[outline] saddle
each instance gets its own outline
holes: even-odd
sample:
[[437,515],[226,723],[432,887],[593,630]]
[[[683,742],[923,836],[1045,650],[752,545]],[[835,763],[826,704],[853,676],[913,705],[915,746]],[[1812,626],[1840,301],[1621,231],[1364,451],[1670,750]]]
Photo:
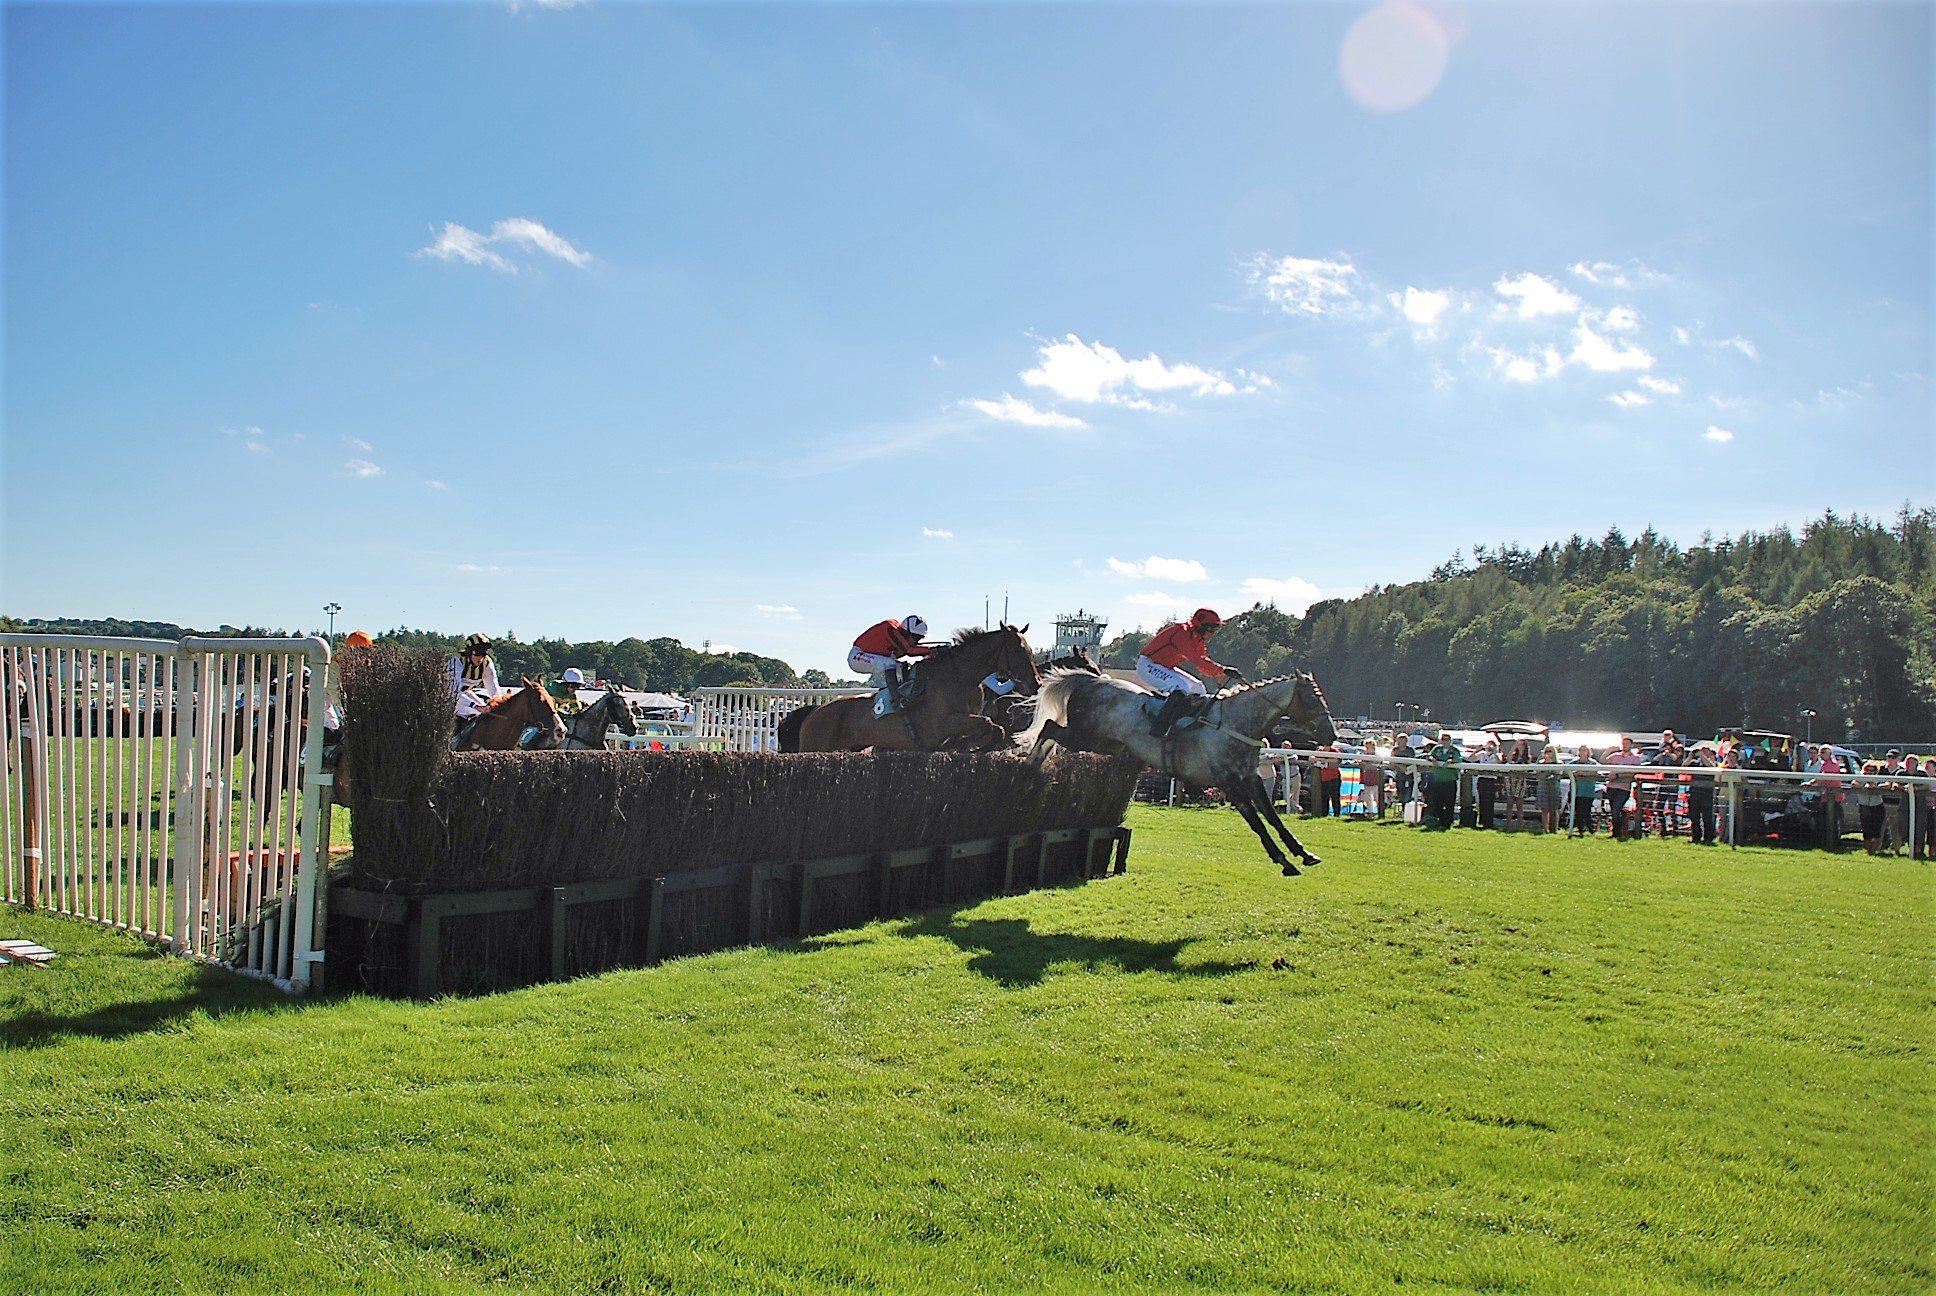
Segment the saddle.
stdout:
[[1168,694],[1152,697],[1144,701],[1143,707],[1151,722],[1151,736],[1161,739],[1196,724],[1212,700],[1207,696],[1199,697],[1179,689]]
[[885,687],[876,691],[873,701],[873,713],[876,718],[881,718],[901,711],[925,691],[925,686],[918,673],[912,671],[892,681]]

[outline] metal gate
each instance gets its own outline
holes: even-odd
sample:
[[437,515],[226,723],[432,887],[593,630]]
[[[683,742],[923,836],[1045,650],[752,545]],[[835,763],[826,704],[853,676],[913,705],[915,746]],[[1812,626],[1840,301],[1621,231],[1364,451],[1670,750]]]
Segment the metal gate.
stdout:
[[0,780],[0,846],[5,852],[4,900],[144,934],[187,956],[217,961],[299,992],[309,987],[320,954],[316,904],[323,891],[321,759],[329,647],[317,638],[155,640],[0,633],[0,747],[4,747],[4,777]]

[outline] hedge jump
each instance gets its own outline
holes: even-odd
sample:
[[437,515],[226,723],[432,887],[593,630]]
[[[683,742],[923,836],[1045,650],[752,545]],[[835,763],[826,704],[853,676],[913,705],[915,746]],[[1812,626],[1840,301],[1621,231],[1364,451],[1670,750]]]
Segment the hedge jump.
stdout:
[[805,861],[736,864],[647,876],[480,892],[402,895],[359,888],[353,881],[332,887],[329,903],[329,963],[368,991],[394,997],[430,998],[439,994],[490,992],[657,962],[737,946],[804,939],[870,921],[1040,887],[1075,883],[1126,871],[1130,838],[1126,826],[1062,829]]

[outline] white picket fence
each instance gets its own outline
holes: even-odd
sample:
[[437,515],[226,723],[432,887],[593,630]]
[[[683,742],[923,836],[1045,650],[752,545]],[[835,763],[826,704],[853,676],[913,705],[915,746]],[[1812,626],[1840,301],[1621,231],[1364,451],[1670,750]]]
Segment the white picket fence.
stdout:
[[324,779],[320,772],[328,647],[321,639],[142,639],[0,633],[0,748],[4,748],[4,777],[0,777],[0,844],[6,862],[0,899],[139,933],[187,956],[217,961],[299,992],[309,987],[323,937],[316,920],[325,862],[318,858]]
[[745,686],[696,689],[691,696],[694,709],[691,740],[705,746],[722,741],[726,750],[778,752],[778,724],[791,712],[803,706],[818,705],[843,698],[868,695],[869,690],[850,688],[762,688]]

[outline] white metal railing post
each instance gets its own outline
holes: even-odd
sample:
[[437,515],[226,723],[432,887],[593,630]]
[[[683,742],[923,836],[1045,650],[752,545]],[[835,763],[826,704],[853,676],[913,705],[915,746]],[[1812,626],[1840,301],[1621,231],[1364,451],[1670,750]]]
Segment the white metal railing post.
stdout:
[[[302,748],[302,810],[300,843],[296,864],[294,903],[296,907],[294,942],[286,975],[294,990],[307,990],[312,984],[314,967],[323,961],[324,951],[312,947],[317,934],[317,911],[326,894],[325,875],[328,861],[320,856],[321,818],[327,811],[322,792],[324,776],[321,766],[330,649],[324,641],[313,638],[304,642],[305,668],[310,670],[312,685],[308,690],[307,726]],[[286,712],[290,703],[285,695],[282,706]]]

